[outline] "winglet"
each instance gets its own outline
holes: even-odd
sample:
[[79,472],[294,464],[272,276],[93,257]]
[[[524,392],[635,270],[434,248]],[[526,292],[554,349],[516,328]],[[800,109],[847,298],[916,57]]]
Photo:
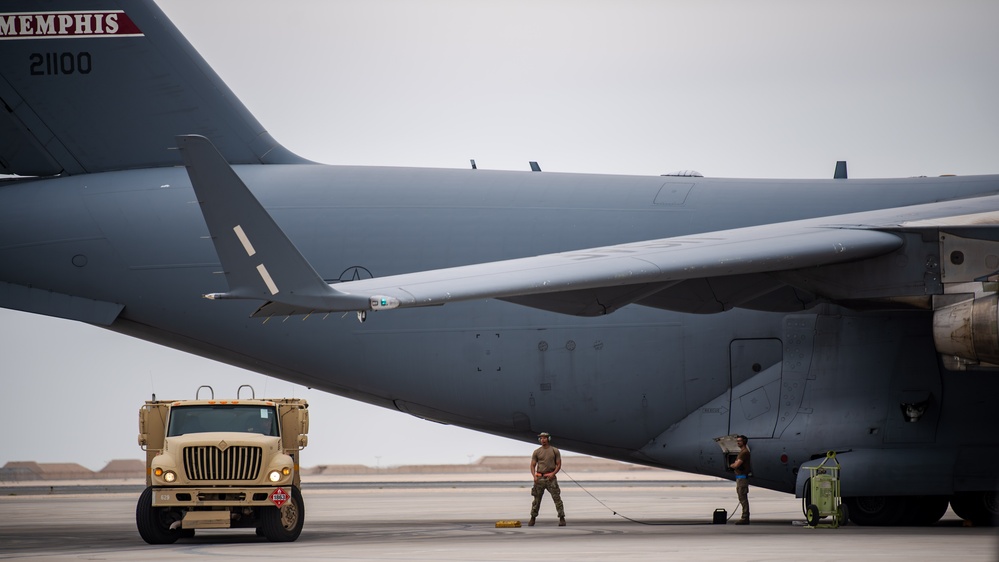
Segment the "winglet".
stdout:
[[257,299],[281,304],[282,314],[305,314],[318,311],[351,311],[370,310],[372,306],[368,296],[354,295],[338,291],[325,282],[288,238],[208,139],[198,135],[177,136],[177,142],[229,286],[228,293],[214,293],[204,296],[211,299]]

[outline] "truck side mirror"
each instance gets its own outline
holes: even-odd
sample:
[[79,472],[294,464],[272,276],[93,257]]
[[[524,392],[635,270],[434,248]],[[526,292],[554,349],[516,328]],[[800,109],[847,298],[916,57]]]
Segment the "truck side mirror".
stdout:
[[299,414],[299,422],[300,426],[299,433],[304,435],[309,433],[309,411],[303,408],[298,410]]
[[298,410],[299,420],[299,428],[298,445],[299,449],[305,448],[308,443],[309,419],[309,411],[303,407]]
[[146,450],[146,446],[148,443],[148,436],[147,421],[148,409],[144,406],[139,408],[139,425],[138,444],[142,450]]

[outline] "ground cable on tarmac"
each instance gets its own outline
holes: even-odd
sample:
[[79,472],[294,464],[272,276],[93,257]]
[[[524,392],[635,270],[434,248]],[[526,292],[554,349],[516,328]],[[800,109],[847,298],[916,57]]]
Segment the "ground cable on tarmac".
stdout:
[[[608,506],[584,487],[562,468],[560,473],[562,473],[594,500],[608,510],[614,515],[633,523],[652,526],[681,525],[702,525],[713,524],[713,522],[653,522],[637,520],[620,513]],[[727,523],[736,514],[736,508],[742,508],[738,503],[726,520]]]

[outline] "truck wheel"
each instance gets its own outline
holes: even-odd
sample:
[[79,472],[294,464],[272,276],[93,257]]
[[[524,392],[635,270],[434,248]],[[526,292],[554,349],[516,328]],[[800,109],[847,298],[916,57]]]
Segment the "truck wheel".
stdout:
[[282,505],[281,508],[273,507],[266,508],[262,511],[260,531],[270,542],[292,542],[298,538],[303,528],[305,517],[305,506],[301,493],[297,487],[291,486],[291,499]]
[[149,544],[173,544],[181,535],[179,530],[171,530],[170,525],[177,520],[176,514],[165,508],[152,507],[152,487],[147,487],[141,494],[136,507],[136,525],[142,539]]

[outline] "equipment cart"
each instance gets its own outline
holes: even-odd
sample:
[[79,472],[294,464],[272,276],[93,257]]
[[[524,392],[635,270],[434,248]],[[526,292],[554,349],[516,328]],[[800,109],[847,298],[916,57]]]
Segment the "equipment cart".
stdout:
[[[803,510],[809,528],[836,528],[847,523],[848,515],[846,506],[841,503],[840,484],[840,463],[835,457],[835,451],[828,451],[823,462],[816,466],[803,467],[810,471],[810,476],[807,482],[803,499]],[[826,523],[820,523],[824,517],[831,517],[831,521]],[[833,462],[827,465],[829,461]]]

